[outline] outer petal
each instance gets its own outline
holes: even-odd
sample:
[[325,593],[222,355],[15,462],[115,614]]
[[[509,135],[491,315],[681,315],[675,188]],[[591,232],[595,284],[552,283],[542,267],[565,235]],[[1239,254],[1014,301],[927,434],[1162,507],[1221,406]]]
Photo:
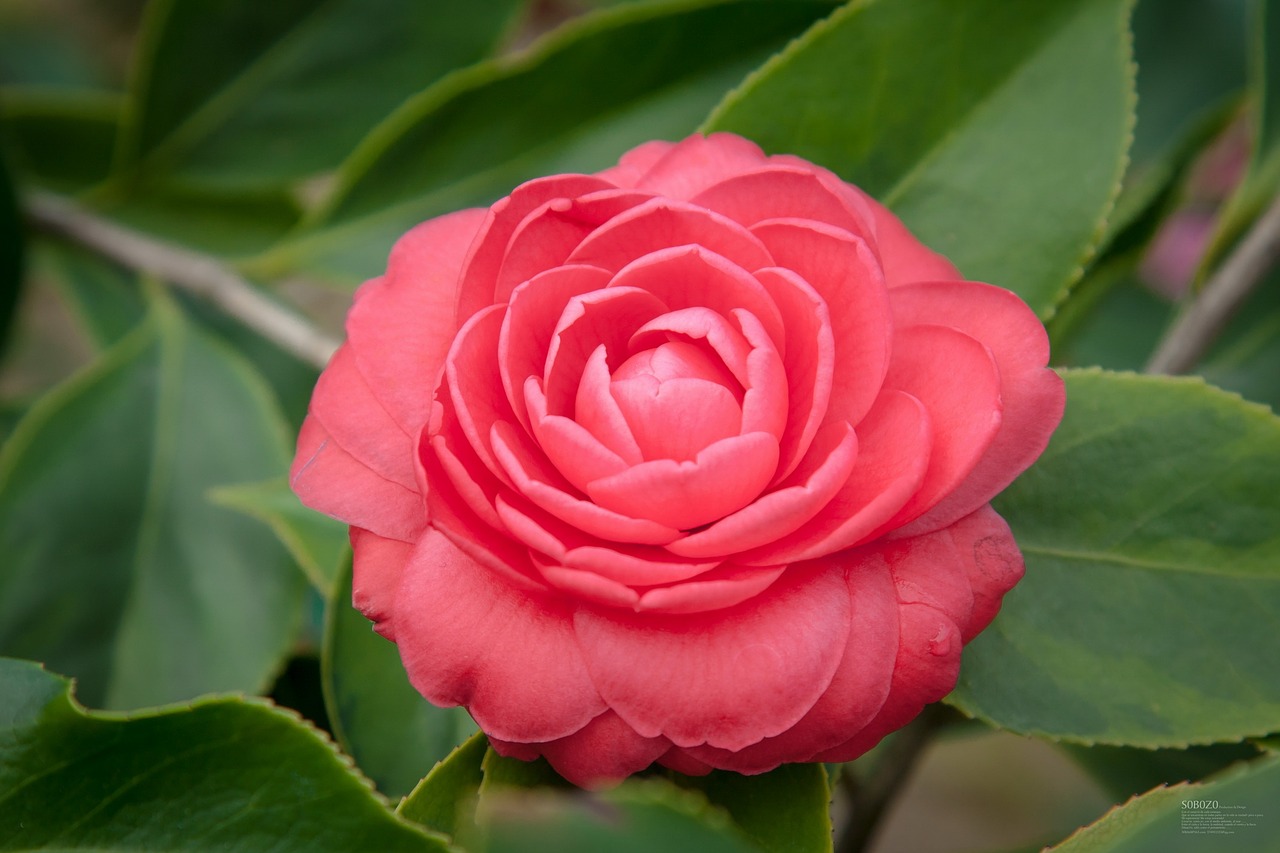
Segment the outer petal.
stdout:
[[499,739],[517,741],[550,741],[576,732],[606,709],[593,685],[574,637],[571,611],[556,599],[517,590],[461,552],[438,533],[430,532],[418,544],[404,573],[397,600],[396,629],[397,642],[411,683],[429,700],[438,705],[465,705],[482,729]]
[[308,415],[302,426],[290,475],[291,486],[304,504],[354,526],[362,527],[389,538],[414,541],[425,526],[426,512],[420,493],[379,476],[348,453],[332,439],[314,415]]
[[973,604],[968,625],[961,625],[966,643],[988,626],[999,610],[1004,595],[1012,589],[1024,574],[1024,562],[1008,525],[990,506],[985,506],[946,529],[953,541],[972,590]]
[[501,754],[529,761],[540,755],[545,756],[559,774],[578,786],[590,789],[606,787],[648,767],[671,747],[670,741],[662,737],[648,738],[639,735],[612,711],[607,711],[591,721],[581,730],[569,736],[545,743],[531,744],[517,744],[489,738],[495,750]]
[[752,142],[734,134],[716,133],[708,136],[692,135],[664,152],[663,156],[652,164],[637,184],[639,188],[674,198],[688,199],[715,183],[764,164],[768,160],[759,147]]
[[849,600],[839,573],[794,566],[765,592],[735,607],[685,617],[629,614],[582,608],[575,616],[575,627],[594,682],[610,707],[642,736],[666,735],[675,745],[692,746],[707,743],[733,751],[788,729],[811,708],[829,685],[844,648],[850,625]]
[[457,328],[453,316],[463,258],[486,214],[483,210],[471,209],[432,219],[415,227],[397,242],[390,255],[386,276],[369,281],[359,289],[346,323],[347,337],[360,371],[372,391],[406,434],[415,435],[428,418],[431,397],[447,352]]
[[858,191],[863,196],[873,213],[875,221],[876,241],[889,287],[923,281],[958,280],[962,278],[961,274],[946,258],[926,247],[907,229],[899,219],[880,203]]
[[915,535],[945,526],[985,504],[1040,456],[1061,419],[1065,403],[1064,383],[1056,373],[1046,368],[1049,355],[1047,335],[1032,311],[1012,292],[975,282],[930,282],[897,287],[891,293],[895,322],[900,325],[938,323],[955,328],[987,345],[999,367],[1002,414],[1001,428],[973,471],[934,508],[902,530],[900,535]]
[[403,569],[407,565],[414,546],[410,543],[382,537],[358,527],[351,527],[350,538],[353,554],[353,581],[352,604],[364,615],[375,623],[375,629],[386,638],[394,641],[392,621],[398,589]]

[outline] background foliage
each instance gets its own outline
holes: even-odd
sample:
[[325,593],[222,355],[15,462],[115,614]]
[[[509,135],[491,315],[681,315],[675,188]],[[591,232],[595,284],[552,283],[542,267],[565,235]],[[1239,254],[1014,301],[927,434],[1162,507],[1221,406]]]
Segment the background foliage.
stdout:
[[[0,0],[0,656],[0,812],[0,850],[245,849],[815,851],[838,849],[861,849],[923,744],[990,727],[1043,739],[1084,767],[1117,806],[1066,840],[1049,832],[1024,841],[1065,851],[1280,850],[1280,680],[1275,669],[1280,582],[1280,285],[1272,273],[1182,378],[1138,375],[1174,320],[1257,230],[1280,182],[1280,12],[1267,0],[853,0],[634,0],[627,2],[488,0],[220,0]],[[1043,458],[997,501],[1024,550],[1029,572],[991,628],[966,650],[960,683],[946,704],[848,767],[790,766],[760,777],[651,775],[598,795],[569,791],[548,767],[500,759],[461,711],[432,709],[408,686],[395,653],[349,606],[350,572],[344,529],[298,505],[283,478],[318,365],[137,264],[119,264],[49,224],[50,193],[94,217],[194,253],[335,335],[352,286],[381,270],[393,239],[421,218],[493,200],[531,176],[603,168],[644,139],[677,139],[697,130],[728,129],[826,165],[876,195],[968,275],[1016,290],[1045,320],[1069,390],[1067,417]],[[1186,799],[1244,806],[1257,820],[1211,840],[1183,831]]]

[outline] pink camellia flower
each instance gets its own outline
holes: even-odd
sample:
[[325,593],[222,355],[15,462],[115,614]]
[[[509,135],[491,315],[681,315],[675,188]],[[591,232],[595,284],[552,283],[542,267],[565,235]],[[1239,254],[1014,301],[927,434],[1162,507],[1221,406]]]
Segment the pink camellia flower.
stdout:
[[987,502],[1040,454],[1063,413],[1064,386],[1047,365],[1047,335],[1030,309],[1008,290],[963,280],[948,261],[922,246],[888,210],[829,172],[793,156],[767,156],[742,137],[717,135],[641,145],[599,175],[556,175],[526,183],[488,209],[467,210],[423,222],[396,243],[385,274],[360,288],[347,320],[347,339],[319,380],[300,438],[291,481],[303,501],[352,525],[355,604],[399,650],[412,684],[433,704],[466,706],[498,752],[526,760],[544,755],[563,776],[582,785],[605,784],[656,763],[693,775],[720,768],[755,774],[789,761],[850,761],[952,689],[963,645],[989,623],[1024,568],[1010,530]]

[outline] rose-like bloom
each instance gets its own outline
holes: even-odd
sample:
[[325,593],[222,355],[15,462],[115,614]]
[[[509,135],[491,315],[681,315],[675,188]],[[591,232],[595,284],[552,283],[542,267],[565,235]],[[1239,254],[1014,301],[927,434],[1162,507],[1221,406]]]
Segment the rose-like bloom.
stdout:
[[785,762],[851,760],[951,690],[964,644],[989,623],[1024,568],[1008,527],[987,502],[1038,456],[1061,417],[1065,397],[1040,322],[1012,292],[962,279],[950,262],[921,245],[887,209],[827,171],[792,156],[768,156],[739,136],[717,135],[641,145],[599,175],[557,175],[523,184],[491,207],[444,215],[413,228],[392,250],[386,274],[361,286],[347,320],[347,340],[321,376],[300,436],[292,483],[303,501],[352,525],[355,604],[399,650],[412,684],[433,704],[465,705],[499,752],[528,760],[542,754],[570,781],[598,785],[659,763],[682,772],[762,772]]

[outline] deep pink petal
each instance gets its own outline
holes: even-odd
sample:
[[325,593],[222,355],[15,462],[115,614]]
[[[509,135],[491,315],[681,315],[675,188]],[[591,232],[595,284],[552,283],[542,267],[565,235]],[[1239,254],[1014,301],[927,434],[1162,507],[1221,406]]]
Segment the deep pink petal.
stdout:
[[1012,589],[1024,574],[1024,561],[1007,523],[989,506],[985,506],[953,524],[947,530],[953,541],[972,590],[973,606],[968,625],[961,624],[964,642],[968,642],[988,625],[998,612],[1004,595]]
[[493,423],[516,420],[504,390],[498,367],[498,346],[506,306],[492,306],[470,317],[459,332],[446,360],[446,380],[457,424],[476,455],[493,474],[501,480],[507,476],[494,456],[490,441],[490,429]]
[[709,208],[748,228],[765,219],[794,218],[814,220],[832,225],[859,236],[865,232],[867,225],[843,192],[833,192],[831,187],[822,180],[814,166],[773,163],[761,169],[732,177],[714,185],[693,197],[692,202]]
[[706,529],[670,543],[666,549],[683,556],[724,556],[770,543],[796,530],[826,506],[851,476],[857,457],[857,437],[849,424],[837,423],[828,426],[820,435],[803,466],[782,486],[760,497],[742,509],[714,523]]
[[411,543],[382,537],[358,527],[351,527],[350,538],[353,555],[353,576],[352,605],[374,623],[374,629],[388,639],[394,641],[393,617],[400,580],[414,547]]
[[500,739],[525,742],[554,740],[579,730],[607,708],[592,683],[574,635],[571,610],[554,598],[514,589],[434,531],[423,536],[405,570],[398,596],[396,623],[397,643],[412,685],[430,701],[440,706],[465,705],[482,729]]
[[664,156],[653,164],[638,182],[639,188],[673,198],[688,199],[716,183],[766,163],[766,157],[757,145],[739,136],[725,133],[718,133],[705,137],[697,134],[690,136],[664,152]]
[[632,588],[597,573],[571,568],[535,555],[534,564],[549,584],[581,601],[617,608],[634,609],[640,599],[640,594]]
[[663,737],[647,738],[639,735],[612,711],[606,711],[573,734],[550,742],[534,744],[515,744],[490,737],[490,742],[498,753],[525,760],[541,755],[547,759],[560,775],[574,784],[589,789],[597,789],[615,784],[630,775],[645,769],[671,748],[670,742]]
[[494,424],[492,443],[497,457],[517,491],[539,507],[586,534],[610,541],[662,545],[679,538],[679,531],[645,519],[638,519],[616,513],[581,498],[529,443],[518,429],[507,423]]
[[751,774],[765,772],[783,763],[811,760],[819,752],[839,746],[864,727],[877,715],[889,693],[899,641],[899,604],[885,563],[875,555],[842,554],[825,559],[838,572],[845,574],[852,607],[851,628],[841,662],[826,692],[796,724],[783,733],[735,752],[706,747],[691,748],[691,755],[720,768]]
[[701,246],[728,259],[742,269],[752,270],[771,265],[771,258],[761,243],[744,228],[731,220],[705,208],[666,198],[656,198],[628,210],[594,231],[567,259],[569,263],[584,263],[602,267],[616,272],[635,260],[662,249],[690,245]]
[[416,489],[412,463],[414,441],[391,417],[372,393],[357,367],[349,344],[344,344],[335,353],[317,381],[310,404],[310,412],[324,427],[329,436],[354,458],[382,477],[407,488]]
[[708,744],[734,750],[787,730],[810,709],[829,685],[845,646],[850,620],[849,601],[841,574],[794,567],[763,593],[735,607],[687,616],[639,614],[583,607],[574,615],[575,628],[594,683],[610,707],[642,736],[666,736],[678,746]]
[[648,170],[664,156],[676,144],[668,141],[656,140],[643,143],[622,155],[617,166],[599,172],[595,175],[621,188],[633,188]]
[[1014,293],[988,285],[970,282],[932,282],[896,287],[891,295],[895,322],[901,326],[932,322],[956,328],[987,345],[999,367],[1002,420],[999,432],[977,466],[939,504],[903,529],[903,535],[912,535],[945,526],[983,505],[1006,486],[1041,454],[1062,416],[1066,395],[1061,377],[1045,367],[1049,358],[1047,334],[1031,310]]
[[577,246],[598,227],[612,218],[650,198],[646,193],[610,189],[571,199],[558,198],[548,202],[528,214],[510,237],[496,281],[494,302],[505,302],[514,288],[537,275],[561,266]]
[[672,311],[689,308],[706,308],[727,317],[736,309],[746,309],[758,318],[779,350],[785,347],[786,331],[780,314],[768,290],[747,270],[711,249],[695,245],[683,245],[670,248],[656,249],[626,266],[617,273],[610,287],[634,288],[653,294]]
[[893,325],[888,294],[876,255],[862,239],[828,225],[791,219],[773,219],[756,224],[751,230],[766,244],[780,266],[796,271],[821,297],[827,305],[835,349],[834,364],[841,366],[834,374],[827,412],[829,419],[842,419],[856,424],[866,415],[879,392],[889,365]]
[[[574,416],[577,424],[587,431],[591,437],[618,459],[630,464],[638,464],[645,457],[630,424],[612,391],[612,383],[606,346],[602,343],[590,356],[583,368],[574,404]],[[585,491],[587,482],[597,479],[571,461],[572,470],[569,475],[576,486]],[[533,399],[540,393],[540,388],[529,388],[526,395]],[[599,464],[590,466],[596,471],[604,467]],[[622,468],[614,468],[608,474],[618,473]]]
[[705,776],[712,772],[715,768],[710,765],[691,756],[687,749],[673,746],[658,760],[661,765],[682,774],[690,776]]
[[929,465],[920,488],[885,528],[894,530],[936,505],[966,480],[993,442],[1001,426],[1000,373],[989,349],[981,342],[950,327],[920,325],[896,330],[894,352],[884,387],[903,391],[919,399],[928,410],[934,429]]
[[651,376],[639,376],[611,383],[611,392],[627,420],[644,457],[650,459],[693,460],[701,449],[719,440],[739,434],[742,428],[742,410],[732,392],[719,384],[696,378],[677,378],[661,381]]
[[950,618],[926,604],[903,604],[900,609],[900,638],[889,695],[876,717],[856,735],[841,745],[813,756],[813,760],[828,762],[843,762],[853,760],[873,747],[887,734],[904,726],[920,713],[926,705],[942,698],[953,688],[958,676],[962,643],[959,629]]
[[917,399],[901,392],[886,391],[857,429],[858,455],[853,471],[836,494],[813,518],[794,533],[738,557],[739,561],[764,565],[821,557],[865,541],[884,525],[919,489],[928,465],[932,438],[932,429],[928,414]]
[[385,276],[365,283],[357,292],[346,322],[348,341],[358,367],[374,394],[407,435],[415,435],[428,416],[431,396],[437,384],[443,362],[458,326],[453,319],[463,258],[485,216],[484,210],[465,210],[423,222],[401,237],[391,251]]
[[543,387],[549,414],[572,416],[582,374],[591,355],[602,346],[620,364],[628,352],[627,343],[633,332],[647,321],[667,310],[653,294],[632,288],[611,288],[571,298],[559,320],[549,347]]
[[877,248],[885,271],[887,284],[891,288],[914,282],[950,280],[960,280],[962,276],[949,260],[923,245],[894,214],[873,199],[863,194],[874,215]]
[[529,376],[543,376],[554,332],[568,302],[573,297],[604,287],[611,276],[605,272],[588,266],[563,266],[541,274],[514,290],[502,323],[498,344],[502,384],[513,412],[526,428],[530,426],[523,386]]
[[772,435],[756,432],[721,440],[703,449],[693,461],[653,460],[644,462],[618,474],[595,481],[588,486],[588,495],[597,503],[617,512],[637,518],[646,518],[677,529],[686,530],[714,521],[745,506],[757,497],[772,477],[777,463],[777,439]]
[[769,587],[787,570],[787,566],[765,567],[747,567],[725,564],[698,575],[695,579],[645,591],[634,606],[635,610],[657,613],[686,614],[717,610],[735,605],[757,596]]
[[314,415],[308,415],[302,426],[290,474],[291,487],[305,505],[352,525],[365,528],[387,538],[414,541],[426,524],[427,514],[420,492],[381,477],[348,453],[330,436]]
[[560,198],[570,199],[590,193],[614,188],[608,182],[594,176],[569,174],[552,176],[533,180],[518,186],[511,194],[492,205],[479,225],[475,239],[466,255],[462,265],[463,272],[456,302],[455,328],[459,327],[476,312],[496,302],[495,288],[509,240],[519,225],[529,213],[549,201]]

